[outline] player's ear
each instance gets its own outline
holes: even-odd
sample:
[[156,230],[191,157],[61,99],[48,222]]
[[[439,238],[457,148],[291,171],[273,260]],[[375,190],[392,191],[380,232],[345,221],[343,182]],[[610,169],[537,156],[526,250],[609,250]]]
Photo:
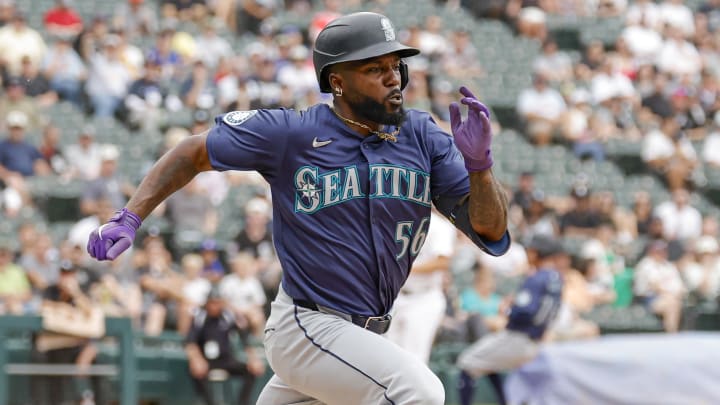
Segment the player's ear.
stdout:
[[328,76],[328,81],[333,92],[336,92],[336,89],[342,89],[342,81],[343,83],[342,77],[339,73],[335,72],[330,72]]

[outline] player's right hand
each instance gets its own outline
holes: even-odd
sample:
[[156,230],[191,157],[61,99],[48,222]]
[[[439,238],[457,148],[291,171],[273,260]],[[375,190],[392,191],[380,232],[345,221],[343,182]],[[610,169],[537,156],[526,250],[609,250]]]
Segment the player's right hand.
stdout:
[[99,260],[113,260],[132,245],[137,230],[142,223],[141,218],[136,214],[130,211],[126,207],[121,210],[116,212],[114,216],[106,223],[102,225],[90,234],[87,246],[87,250],[90,255]]

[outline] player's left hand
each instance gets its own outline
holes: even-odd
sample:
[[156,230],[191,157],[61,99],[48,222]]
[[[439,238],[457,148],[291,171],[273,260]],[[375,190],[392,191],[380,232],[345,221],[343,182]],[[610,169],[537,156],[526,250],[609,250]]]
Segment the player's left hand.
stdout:
[[492,136],[491,124],[489,118],[490,114],[488,108],[476,98],[470,90],[463,85],[459,90],[464,97],[459,101],[469,107],[467,121],[462,121],[460,108],[457,102],[451,103],[449,107],[451,127],[455,140],[456,145],[464,158],[466,168],[469,172],[486,170],[492,166],[493,162],[490,148]]

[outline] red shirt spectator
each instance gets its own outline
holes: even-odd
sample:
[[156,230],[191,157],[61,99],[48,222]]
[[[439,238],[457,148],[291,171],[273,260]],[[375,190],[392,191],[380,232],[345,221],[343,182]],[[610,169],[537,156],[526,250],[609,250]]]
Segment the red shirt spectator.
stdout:
[[79,34],[83,28],[83,21],[79,14],[71,8],[71,0],[56,0],[56,6],[45,13],[44,20],[44,25],[47,32],[53,35],[73,38]]

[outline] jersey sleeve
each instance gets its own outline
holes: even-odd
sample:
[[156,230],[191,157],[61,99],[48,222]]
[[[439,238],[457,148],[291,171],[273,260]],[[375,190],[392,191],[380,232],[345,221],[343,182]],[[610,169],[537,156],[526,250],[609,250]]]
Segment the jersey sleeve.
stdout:
[[234,111],[216,117],[214,126],[208,134],[206,145],[210,162],[213,168],[220,171],[229,170],[255,170],[259,172],[269,181],[276,177],[280,168],[287,145],[288,136],[291,131],[290,114],[288,110],[271,110]]

